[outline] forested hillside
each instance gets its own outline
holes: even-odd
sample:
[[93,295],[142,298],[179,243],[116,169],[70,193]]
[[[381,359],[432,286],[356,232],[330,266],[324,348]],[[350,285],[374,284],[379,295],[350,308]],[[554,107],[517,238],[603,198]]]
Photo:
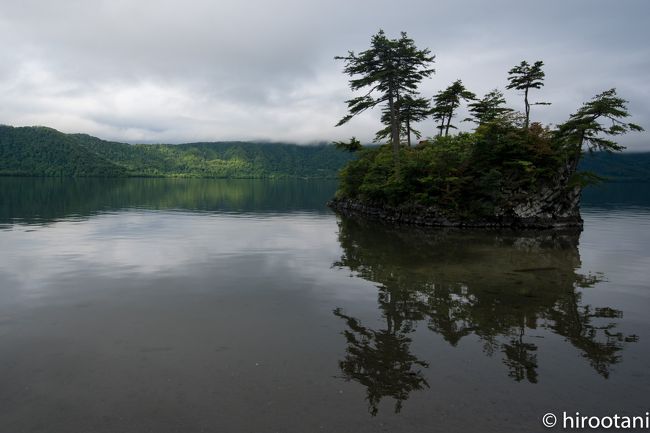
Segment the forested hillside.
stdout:
[[[235,142],[192,143],[179,145],[157,144],[128,144],[106,141],[84,134],[65,134],[50,128],[42,127],[22,127],[18,128],[0,125],[0,175],[10,176],[116,177],[133,176],[156,177],[203,177],[234,178],[299,177],[312,178],[335,178],[338,171],[352,156],[329,145],[301,146],[290,144]],[[580,165],[581,170],[593,172],[611,181],[619,182],[634,181],[650,181],[650,152],[640,153],[629,152],[614,154],[599,152],[584,157]]]
[[80,140],[73,136],[67,135],[53,129],[42,127],[34,127],[16,128],[0,125],[0,175],[33,176],[103,176],[110,177],[127,175],[126,169],[110,161],[82,145]]
[[103,176],[108,177],[143,176],[241,178],[295,177],[314,178],[335,178],[339,169],[353,157],[348,153],[337,149],[331,145],[300,146],[293,144],[271,143],[230,142],[194,143],[176,145],[160,144],[138,144],[134,145],[105,141],[85,134],[66,134],[46,127],[20,127],[0,126],[0,175],[39,176]]
[[633,152],[613,153],[597,152],[591,155],[586,155],[582,160],[580,166],[581,170],[595,173],[609,181],[616,182],[650,182],[650,152]]

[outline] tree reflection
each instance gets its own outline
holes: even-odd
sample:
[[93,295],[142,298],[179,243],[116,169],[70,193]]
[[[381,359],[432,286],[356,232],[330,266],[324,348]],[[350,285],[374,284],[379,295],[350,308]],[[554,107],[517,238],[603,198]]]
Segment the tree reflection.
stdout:
[[505,355],[504,363],[509,367],[509,376],[513,378],[517,381],[521,381],[525,379],[532,383],[537,383],[537,359],[536,354],[537,346],[532,343],[524,341],[525,329],[522,325],[520,328],[518,337],[511,338],[509,342],[502,345],[503,351]]
[[428,385],[419,367],[428,367],[428,363],[420,360],[410,353],[411,339],[406,336],[410,330],[407,325],[401,326],[393,323],[390,317],[386,318],[387,326],[385,330],[376,331],[363,326],[358,320],[342,313],[341,309],[335,309],[334,314],[345,320],[348,328],[343,332],[348,344],[346,357],[338,363],[346,380],[354,380],[367,387],[367,398],[371,414],[375,415],[378,410],[378,404],[383,397],[390,396],[396,400],[395,412],[399,412],[402,406],[402,402],[407,399],[410,392],[414,390],[419,390]]
[[376,414],[378,404],[384,396],[396,399],[395,411],[399,411],[410,392],[428,386],[422,370],[429,366],[426,361],[418,359],[411,351],[411,334],[420,322],[453,346],[466,336],[473,335],[481,339],[486,356],[502,356],[508,376],[517,381],[538,382],[538,333],[551,332],[561,336],[577,349],[599,375],[609,377],[612,367],[622,359],[620,353],[626,343],[636,341],[636,336],[626,336],[616,330],[617,322],[624,313],[609,307],[596,308],[582,303],[582,289],[591,287],[603,279],[601,275],[581,275],[575,271],[581,265],[578,249],[579,232],[510,232],[454,230],[420,230],[413,228],[392,228],[376,223],[343,217],[339,221],[339,241],[344,253],[335,266],[349,269],[357,276],[378,284],[378,305],[385,326],[378,330],[362,326],[361,322],[338,308],[333,313],[344,320],[347,328],[343,333],[347,341],[346,357],[339,363],[345,379],[357,381],[366,387],[370,412]]

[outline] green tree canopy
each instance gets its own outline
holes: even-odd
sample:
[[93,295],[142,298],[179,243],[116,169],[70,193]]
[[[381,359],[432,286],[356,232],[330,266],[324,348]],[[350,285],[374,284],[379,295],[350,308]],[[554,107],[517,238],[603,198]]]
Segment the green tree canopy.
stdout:
[[[520,64],[510,69],[508,79],[509,83],[506,88],[511,89],[524,90],[525,114],[525,129],[527,129],[529,125],[530,113],[530,105],[528,95],[530,89],[540,89],[544,84],[545,72],[541,69],[544,64],[542,61],[536,61],[532,66],[526,61],[522,61]],[[537,102],[532,105],[549,105],[549,103],[543,102]]]
[[352,78],[349,82],[350,89],[354,91],[362,90],[367,92],[346,101],[349,113],[338,122],[337,126],[344,124],[353,117],[371,108],[381,105],[386,106],[389,112],[394,161],[398,162],[400,120],[399,111],[399,100],[408,95],[414,95],[421,80],[433,74],[435,70],[429,66],[434,62],[435,56],[431,55],[428,49],[418,50],[413,40],[409,38],[406,33],[402,31],[400,39],[389,39],[382,30],[372,37],[370,48],[358,54],[350,51],[347,56],[338,56],[334,59],[345,60],[344,72]]
[[332,142],[337,149],[344,150],[345,150],[349,152],[355,152],[361,149],[361,143],[357,138],[353,136],[350,140],[349,142],[339,141]]
[[[557,133],[559,139],[569,152],[571,169],[575,173],[585,145],[589,153],[595,150],[606,151],[622,151],[625,147],[606,137],[617,136],[632,131],[643,131],[642,127],[633,123],[627,123],[622,120],[630,116],[626,106],[627,101],[616,95],[616,89],[612,88],[597,95],[588,102],[584,103],[578,111],[570,116],[569,120],[559,126]],[[607,121],[608,126],[600,122]]]
[[[411,135],[415,135],[418,139],[422,136],[421,132],[413,127],[413,123],[419,122],[426,119],[431,113],[431,108],[428,99],[408,94],[400,98],[398,105],[399,117],[401,122],[400,129],[400,136],[405,136],[408,146],[411,146]],[[378,142],[391,136],[390,112],[387,108],[382,111],[381,121],[386,127],[376,133],[375,138]]]
[[468,104],[469,111],[472,117],[465,120],[474,122],[480,125],[494,120],[498,117],[513,110],[504,106],[506,102],[503,93],[496,88],[488,93],[481,99]]
[[460,104],[462,100],[468,101],[476,99],[476,95],[465,88],[461,80],[457,80],[444,90],[437,93],[433,98],[434,102],[433,115],[434,120],[441,122],[438,127],[440,136],[444,132],[447,137],[450,128],[457,129],[451,124],[451,120]]

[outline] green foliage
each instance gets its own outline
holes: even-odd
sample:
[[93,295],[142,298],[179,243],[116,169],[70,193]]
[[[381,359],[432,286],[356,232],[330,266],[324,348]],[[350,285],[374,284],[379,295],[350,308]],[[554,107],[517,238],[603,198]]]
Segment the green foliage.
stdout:
[[120,177],[127,176],[150,177],[261,178],[295,177],[306,178],[334,178],[339,168],[352,158],[350,154],[337,149],[331,145],[302,146],[285,144],[230,142],[169,145],[160,144],[152,145],[141,144],[133,145],[105,141],[87,135],[77,134],[68,135],[49,128],[35,127],[14,128],[0,125],[0,175],[34,176],[99,177]]
[[571,178],[570,181],[570,185],[578,186],[582,188],[591,185],[595,185],[601,183],[606,179],[601,176],[597,175],[594,173],[587,171],[576,172]]
[[532,66],[526,61],[522,61],[520,64],[510,69],[508,79],[510,82],[506,88],[511,89],[526,90],[531,88],[538,89],[544,85],[543,81],[545,77],[545,74],[542,69],[543,63],[542,61],[536,61]]
[[579,168],[580,172],[593,173],[609,182],[650,182],[650,152],[639,153],[629,152],[620,153],[598,152],[593,152],[581,158]]
[[553,132],[534,123],[528,131],[521,128],[520,118],[510,113],[482,125],[473,133],[462,133],[455,136],[439,136],[413,148],[402,148],[400,156],[401,165],[399,171],[391,164],[390,149],[384,146],[366,150],[357,160],[350,162],[341,173],[339,196],[357,199],[364,202],[387,204],[394,206],[409,205],[436,206],[454,216],[479,217],[491,215],[497,207],[504,209],[513,206],[509,201],[517,191],[534,192],[553,180],[562,169],[563,159],[553,140]]
[[[606,151],[619,151],[625,148],[607,137],[620,135],[632,131],[643,131],[643,128],[635,124],[621,121],[629,116],[626,105],[627,101],[617,96],[615,89],[610,89],[597,95],[590,101],[586,103],[575,113],[571,115],[568,121],[559,126],[558,136],[569,148],[580,151],[585,144],[590,152],[595,150]],[[610,122],[608,126],[602,124],[603,119]]]
[[[620,151],[625,148],[608,137],[618,136],[631,131],[643,131],[642,127],[633,123],[627,123],[622,120],[629,117],[626,105],[627,101],[617,96],[615,89],[610,89],[595,96],[591,101],[587,102],[575,113],[570,116],[569,120],[559,126],[556,135],[557,141],[567,155],[567,163],[571,171],[575,173],[582,157],[584,146],[590,153],[596,150],[605,152]],[[576,179],[575,183],[584,183],[583,179]],[[601,121],[608,121],[608,125],[603,125]]]
[[352,137],[349,142],[338,141],[333,143],[336,148],[340,150],[344,150],[350,152],[355,152],[360,151],[362,147],[361,143],[356,137]]
[[476,95],[465,88],[461,80],[457,80],[444,90],[437,93],[433,98],[434,102],[433,115],[434,120],[439,121],[440,125],[438,127],[440,136],[444,130],[446,137],[450,128],[455,129],[457,127],[451,124],[451,119],[454,117],[456,109],[458,109],[462,100],[468,101],[476,99]]
[[403,97],[416,94],[418,85],[422,80],[435,72],[429,66],[434,60],[435,56],[431,56],[428,49],[421,50],[417,49],[413,40],[409,38],[406,33],[402,31],[400,39],[389,39],[381,29],[371,40],[371,48],[358,54],[351,51],[344,57],[338,56],[334,59],[345,60],[344,73],[352,77],[348,84],[352,91],[364,90],[366,93],[346,101],[349,113],[338,122],[337,126],[347,123],[351,118],[369,109],[382,105],[388,110],[391,129],[391,139],[395,153],[399,144],[399,130],[401,126],[399,107],[399,102]]
[[[337,126],[368,109],[383,104],[381,123],[385,126],[376,135],[377,141],[390,137],[391,146],[381,146],[359,152],[359,158],[349,163],[340,173],[340,186],[336,196],[379,205],[406,206],[434,206],[456,217],[494,216],[498,208],[500,216],[514,209],[536,193],[545,190],[575,191],[574,187],[594,182],[599,178],[591,174],[577,172],[584,145],[589,150],[622,150],[623,146],[606,137],[643,130],[640,126],[622,121],[628,114],[624,100],[616,96],[614,89],[599,94],[554,131],[530,120],[530,105],[549,105],[545,102],[529,103],[529,90],[544,87],[543,61],[536,61],[532,65],[524,61],[509,70],[507,89],[523,90],[525,113],[521,114],[505,106],[505,96],[496,88],[479,100],[459,79],[433,97],[433,108],[416,92],[419,82],[434,72],[427,67],[434,60],[428,49],[418,50],[404,32],[400,40],[390,40],[381,31],[372,37],[371,48],[357,55],[352,52],[346,57],[336,57],[346,61],[344,72],[351,76],[350,89],[368,92],[347,101],[349,112]],[[466,120],[477,123],[474,132],[449,136],[449,130],[457,127],[450,122],[463,101],[470,101],[468,108],[472,117]],[[412,129],[411,123],[423,120],[430,115],[437,122],[438,136],[411,148],[411,132],[420,138],[420,132]],[[337,143],[342,148],[359,148],[353,143]],[[402,136],[407,136],[408,147],[400,146]],[[599,122],[606,119],[612,123],[605,127]]]
[[[506,88],[509,89],[524,90],[525,114],[525,123],[524,127],[528,128],[530,117],[530,105],[528,98],[529,89],[539,89],[544,85],[543,81],[546,76],[541,67],[545,64],[541,61],[536,61],[532,66],[526,61],[522,61],[520,64],[510,69],[508,79],[509,83]],[[537,102],[532,105],[550,105],[546,102]]]
[[475,122],[480,125],[494,120],[498,117],[513,110],[504,106],[506,102],[503,93],[496,88],[488,93],[481,99],[468,104],[469,111],[473,117],[464,120]]
[[53,129],[43,127],[21,128],[14,128],[0,125],[0,175],[27,176],[31,175],[46,176],[102,176],[109,177],[126,175],[126,169],[103,156],[89,151],[81,145],[75,137],[64,134]]
[[[342,169],[339,196],[373,204],[397,206],[435,206],[454,217],[478,218],[493,215],[496,209],[507,210],[549,185],[570,188],[594,183],[599,177],[590,173],[576,172],[581,153],[574,155],[585,143],[599,150],[618,150],[620,146],[608,139],[602,138],[599,134],[614,135],[641,130],[640,126],[620,121],[628,116],[624,100],[617,98],[613,90],[599,95],[585,105],[556,131],[535,122],[524,128],[525,120],[521,114],[506,109],[481,121],[473,133],[461,133],[455,136],[438,136],[413,148],[403,147],[400,151],[401,166],[399,170],[391,164],[389,148],[385,146],[364,150],[357,159]],[[606,127],[598,123],[598,119],[607,119],[614,123]],[[567,165],[567,161],[574,161],[576,165]],[[650,172],[650,166],[646,166],[644,173]]]
[[[415,129],[412,125],[417,122],[424,120],[431,114],[431,109],[429,101],[425,98],[419,97],[415,95],[404,95],[397,101],[396,106],[400,121],[400,137],[406,137],[406,141],[410,147],[411,141],[411,135],[413,134],[419,139],[423,135],[419,130]],[[390,111],[386,106],[382,111],[381,121],[386,127],[376,133],[375,140],[378,142],[391,137],[392,129]]]

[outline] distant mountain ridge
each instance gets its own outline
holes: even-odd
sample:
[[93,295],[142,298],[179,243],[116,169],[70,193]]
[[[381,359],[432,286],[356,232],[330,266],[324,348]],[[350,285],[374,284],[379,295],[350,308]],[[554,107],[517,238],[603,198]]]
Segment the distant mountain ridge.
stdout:
[[0,126],[0,174],[7,175],[27,176],[31,175],[40,176],[123,176],[128,175],[126,169],[117,165],[100,154],[88,150],[78,139],[71,135],[67,135],[53,129],[44,127],[29,127],[17,128],[6,126]]
[[332,145],[319,145],[303,146],[285,143],[231,142],[214,142],[177,144],[129,144],[107,141],[85,134],[68,134],[46,127],[13,127],[0,125],[0,175],[9,176],[117,177],[134,176],[157,177],[256,178],[290,177],[307,178],[335,178],[339,169],[353,157],[348,153],[337,149]]
[[611,182],[650,182],[650,152],[629,152],[615,153],[597,152],[590,155],[588,154],[583,157],[579,166],[581,170],[595,173],[600,176]]
[[[339,169],[355,156],[329,145],[319,145],[305,146],[283,143],[237,142],[202,142],[173,145],[169,144],[129,144],[107,141],[85,134],[66,134],[51,128],[43,127],[15,127],[0,125],[0,176],[115,177],[141,176],[146,177],[261,178],[287,177],[306,178],[336,178]],[[585,156],[581,162],[581,170],[593,172],[611,181],[618,182],[650,182],[650,152],[626,152],[617,154],[597,153]]]

